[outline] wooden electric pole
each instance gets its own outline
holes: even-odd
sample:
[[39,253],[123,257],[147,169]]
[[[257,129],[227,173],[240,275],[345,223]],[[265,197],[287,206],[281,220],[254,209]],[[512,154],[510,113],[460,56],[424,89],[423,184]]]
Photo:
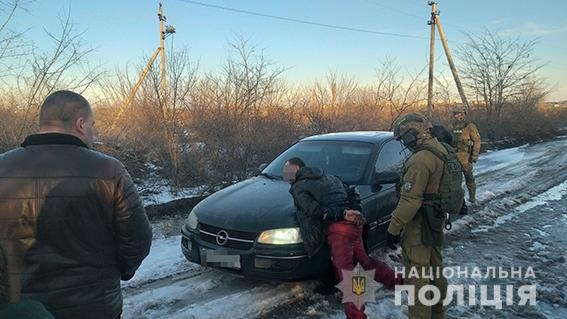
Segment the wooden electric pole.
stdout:
[[[454,64],[450,50],[440,21],[439,15],[435,1],[429,1],[428,3],[431,7],[432,5],[431,20],[427,23],[431,25],[431,42],[433,43],[435,39],[434,30],[435,26],[437,26],[437,30],[441,39],[448,62],[449,65],[462,102],[465,109],[468,111],[469,105],[464,92],[461,81],[460,81],[456,67]],[[428,92],[428,112],[431,112],[433,89],[433,44],[430,44],[430,68]]]
[[438,15],[436,15],[435,23],[444,48],[445,54],[447,58],[454,80],[461,98],[461,100],[467,110],[469,106],[461,83],[458,74],[457,70],[454,64],[450,50]]
[[113,129],[115,128],[118,121],[124,111],[131,103],[137,91],[151,68],[159,53],[161,52],[161,91],[162,96],[161,101],[162,111],[165,118],[167,113],[166,82],[165,48],[164,41],[167,34],[172,34],[177,31],[171,26],[166,26],[164,31],[164,22],[168,20],[166,18],[163,14],[162,5],[163,4],[159,3],[158,13],[160,38],[160,45],[154,52],[148,63],[141,73],[139,78],[129,95],[125,103],[121,107],[119,111],[115,117],[111,127]]
[[429,64],[428,89],[428,93],[427,108],[428,116],[430,119],[432,115],[433,97],[433,89],[434,75],[435,47],[434,49],[435,43],[435,24],[437,8],[435,2],[432,1],[428,3],[432,7],[431,12],[431,17],[428,23],[430,26],[430,41]]
[[162,8],[162,4],[159,2],[159,9],[158,13],[159,21],[160,42],[160,46],[157,50],[161,50],[161,80],[162,94],[161,103],[163,115],[165,120],[167,117],[167,103],[166,72],[165,47],[164,43],[166,34],[164,30],[164,22],[168,20],[166,18],[163,14]]

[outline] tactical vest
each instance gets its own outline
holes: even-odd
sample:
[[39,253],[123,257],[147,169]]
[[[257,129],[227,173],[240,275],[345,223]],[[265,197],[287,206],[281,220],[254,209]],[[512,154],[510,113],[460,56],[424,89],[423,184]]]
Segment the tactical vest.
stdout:
[[451,145],[457,153],[458,152],[465,152],[470,153],[470,148],[469,141],[464,141],[463,138],[463,132],[468,125],[469,125],[469,121],[467,121],[463,122],[455,123],[452,131],[453,135],[453,145]]
[[456,156],[454,149],[449,145],[445,143],[441,143],[447,151],[447,155],[428,145],[421,145],[417,151],[427,150],[443,161],[443,171],[438,190],[436,194],[424,194],[424,202],[421,210],[423,215],[422,232],[422,241],[424,245],[438,247],[442,245],[443,239],[443,230],[446,220],[446,214],[459,214],[464,200],[464,191],[462,187],[463,180],[462,167]]

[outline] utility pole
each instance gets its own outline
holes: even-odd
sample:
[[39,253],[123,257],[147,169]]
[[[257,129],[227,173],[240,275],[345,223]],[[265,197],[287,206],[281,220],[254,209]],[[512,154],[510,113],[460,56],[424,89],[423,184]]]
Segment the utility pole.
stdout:
[[[164,132],[167,140],[169,153],[171,157],[171,161],[174,172],[172,176],[174,179],[174,187],[177,187],[177,181],[178,159],[174,131],[175,129],[169,126],[169,120],[167,104],[166,66],[165,53],[165,39],[168,34],[175,33],[175,29],[171,26],[166,26],[164,31],[164,23],[167,19],[163,12],[161,3],[159,3],[159,9],[158,13],[160,34],[160,43],[161,57],[161,96],[162,94],[161,102],[163,118]],[[171,122],[172,126],[175,122],[172,116]]]
[[435,47],[434,49],[435,43],[435,29],[437,9],[436,3],[433,0],[428,3],[431,7],[431,17],[429,21],[428,20],[428,25],[430,25],[430,38],[429,65],[428,88],[428,93],[427,108],[428,116],[430,119],[432,115],[433,97],[433,89],[434,75]]
[[[465,109],[468,110],[469,106],[468,102],[465,95],[464,90],[460,81],[457,70],[454,64],[450,50],[440,21],[439,14],[435,1],[429,1],[428,4],[432,7],[431,20],[427,23],[432,26],[431,37],[433,43],[435,38],[434,33],[434,28],[436,25],[444,48],[445,54],[447,58],[455,83]],[[432,66],[433,64],[432,51],[433,53],[433,44],[431,44],[430,59],[430,68],[428,94],[428,111],[431,112],[432,98],[433,76],[432,74],[433,70]]]
[[162,5],[163,4],[159,3],[159,11],[158,11],[160,39],[160,46],[157,50],[161,50],[161,75],[162,97],[161,101],[162,107],[162,111],[165,120],[167,117],[167,104],[166,73],[165,47],[164,42],[166,35],[166,31],[164,31],[164,22],[168,20],[163,14]]
[[166,94],[166,75],[165,52],[165,47],[164,42],[166,35],[175,33],[176,31],[174,27],[170,26],[166,26],[164,31],[164,22],[168,19],[163,15],[162,4],[159,3],[158,15],[159,21],[160,45],[154,52],[149,62],[141,73],[139,78],[129,95],[125,103],[121,107],[119,111],[115,117],[111,127],[114,130],[119,119],[124,111],[131,103],[137,91],[151,68],[159,53],[161,52],[161,74],[162,96],[162,111],[165,118],[167,113]]

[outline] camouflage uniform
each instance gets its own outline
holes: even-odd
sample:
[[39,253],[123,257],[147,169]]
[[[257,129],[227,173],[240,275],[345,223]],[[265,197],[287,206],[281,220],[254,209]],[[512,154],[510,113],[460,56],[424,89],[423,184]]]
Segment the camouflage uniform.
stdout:
[[[404,285],[413,285],[415,290],[415,306],[409,306],[409,318],[416,319],[444,318],[445,310],[443,304],[446,295],[447,281],[442,272],[443,263],[441,246],[425,246],[422,241],[422,226],[424,210],[424,195],[437,193],[439,188],[443,172],[444,162],[430,151],[421,150],[420,146],[427,145],[446,155],[448,151],[435,139],[429,133],[430,124],[420,129],[413,155],[409,158],[404,166],[400,190],[400,199],[392,215],[388,230],[391,235],[399,235],[403,227],[402,240],[402,260],[405,268]],[[438,304],[431,306],[422,305],[417,297],[419,290],[426,285],[434,285],[441,291],[441,299]],[[423,271],[427,276],[432,272],[435,276],[439,268],[439,277],[422,276]],[[399,135],[395,132],[396,139],[401,139]],[[419,275],[415,276],[415,269]],[[412,269],[414,273],[410,276]]]
[[[422,211],[423,195],[437,192],[443,171],[443,162],[431,152],[425,151],[420,151],[411,156],[404,167],[400,199],[398,204],[392,215],[391,221],[388,230],[391,234],[399,234],[403,226],[404,230],[402,237],[402,256],[405,269],[404,285],[414,285],[416,296],[422,286],[433,284],[441,290],[441,301],[446,297],[447,281],[442,275],[442,260],[441,247],[428,247],[423,244],[421,231],[422,225]],[[409,318],[444,318],[444,308],[442,302],[431,307],[425,306],[416,297],[416,305],[409,307]],[[431,266],[436,274],[436,267],[440,268],[441,277],[432,279],[420,277],[424,268],[427,275]],[[430,139],[424,142],[434,147],[445,154],[447,150],[435,139]],[[413,267],[419,271],[419,278],[410,277],[409,273]]]
[[476,200],[476,185],[473,173],[473,163],[477,162],[481,144],[480,135],[476,127],[473,123],[465,121],[454,122],[452,126],[453,138],[453,145],[457,153],[457,157],[462,166],[466,184],[469,194],[469,201],[473,204]]

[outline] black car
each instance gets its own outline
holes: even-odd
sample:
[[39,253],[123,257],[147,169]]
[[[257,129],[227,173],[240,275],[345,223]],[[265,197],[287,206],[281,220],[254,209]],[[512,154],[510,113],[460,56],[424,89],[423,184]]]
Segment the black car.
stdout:
[[327,247],[311,258],[306,256],[295,215],[296,209],[289,191],[290,184],[282,179],[282,172],[285,161],[292,157],[301,157],[308,166],[323,168],[328,173],[336,175],[349,185],[358,185],[367,225],[364,237],[367,249],[371,250],[386,241],[386,229],[397,200],[395,185],[399,178],[403,163],[409,154],[399,141],[395,140],[391,132],[345,132],[312,136],[302,139],[283,152],[261,171],[260,175],[238,183],[214,193],[194,207],[182,228],[182,251],[189,261],[205,265],[233,269],[245,275],[260,278],[286,280],[297,280],[325,273],[330,265],[330,255]]

